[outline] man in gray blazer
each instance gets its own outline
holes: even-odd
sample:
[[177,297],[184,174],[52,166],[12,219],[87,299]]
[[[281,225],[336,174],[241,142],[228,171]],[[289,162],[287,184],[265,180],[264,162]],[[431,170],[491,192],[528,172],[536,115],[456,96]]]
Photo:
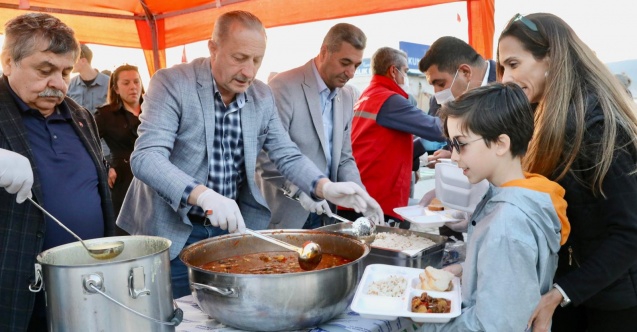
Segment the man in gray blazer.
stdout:
[[[367,36],[358,28],[348,23],[338,23],[330,29],[324,39],[318,56],[302,66],[279,74],[270,80],[269,84],[274,94],[280,118],[285,129],[304,155],[308,158],[333,181],[353,181],[362,187],[359,172],[352,154],[351,143],[351,124],[353,113],[353,106],[359,95],[351,86],[345,86],[346,82],[353,77],[356,68],[361,64]],[[272,212],[269,228],[316,228],[330,221],[331,212],[335,207],[328,204],[325,200],[317,202],[301,191],[278,171],[276,166],[264,150],[258,156],[256,180]]]
[[184,246],[206,238],[237,230],[266,228],[270,219],[270,213],[254,179],[257,155],[263,148],[283,175],[315,200],[327,199],[336,204],[350,206],[361,211],[379,208],[377,203],[356,183],[333,183],[308,159],[302,155],[280,124],[271,90],[255,78],[265,52],[266,42],[265,30],[260,20],[249,12],[233,11],[224,14],[217,19],[212,37],[208,44],[210,57],[158,71],[152,79],[143,104],[135,149],[131,157],[131,166],[135,176],[124,201],[117,223],[123,229],[131,234],[160,236],[172,240],[170,251],[173,294],[175,298],[190,294],[187,268],[177,257]]

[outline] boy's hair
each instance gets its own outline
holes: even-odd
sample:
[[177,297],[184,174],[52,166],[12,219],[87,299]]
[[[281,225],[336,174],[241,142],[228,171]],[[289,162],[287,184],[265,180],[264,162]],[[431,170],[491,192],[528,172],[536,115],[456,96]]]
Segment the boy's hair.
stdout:
[[470,131],[483,137],[487,146],[492,142],[496,142],[501,134],[509,135],[511,145],[510,150],[513,157],[523,156],[526,152],[534,131],[534,121],[532,108],[522,89],[514,83],[492,83],[492,84],[470,90],[454,101],[446,103],[440,110],[440,116],[444,123],[445,136],[449,137],[447,122],[448,117],[460,118],[463,120],[461,129],[463,133]]

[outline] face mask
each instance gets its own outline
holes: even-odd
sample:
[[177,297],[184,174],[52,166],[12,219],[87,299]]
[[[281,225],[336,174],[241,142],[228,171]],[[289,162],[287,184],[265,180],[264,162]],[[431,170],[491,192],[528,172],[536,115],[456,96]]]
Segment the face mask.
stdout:
[[409,93],[409,80],[407,74],[406,74],[401,71],[401,75],[402,74],[404,79],[404,83],[399,85],[405,92]]
[[456,100],[451,91],[451,87],[453,86],[458,73],[458,69],[455,74],[451,84],[449,88],[445,89],[434,94],[434,98],[435,97],[438,104],[441,105],[445,104],[448,102]]

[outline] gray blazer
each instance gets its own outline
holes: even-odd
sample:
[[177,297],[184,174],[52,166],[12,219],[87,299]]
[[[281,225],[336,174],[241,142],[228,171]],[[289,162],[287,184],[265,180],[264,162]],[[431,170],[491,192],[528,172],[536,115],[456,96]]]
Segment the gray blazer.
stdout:
[[[126,196],[116,224],[131,234],[161,236],[171,240],[170,256],[173,260],[183,248],[192,230],[192,225],[186,215],[192,207],[180,203],[188,185],[193,183],[206,184],[215,128],[213,85],[210,58],[199,58],[188,64],[183,64],[159,71],[153,76],[143,102],[135,148],[130,160],[134,177]],[[265,201],[255,183],[254,177],[257,153],[263,149],[268,153],[278,169],[304,192],[310,193],[312,181],[322,174],[309,160],[302,155],[281,125],[271,90],[262,82],[255,80],[247,90],[247,102],[240,112],[247,182],[240,188],[237,202],[248,228],[265,229],[271,217]]]
[[[313,59],[302,66],[276,75],[269,83],[274,94],[283,128],[288,131],[291,138],[299,147],[302,153],[310,159],[321,170],[325,170],[327,166],[326,156],[327,144],[323,128],[322,115],[316,78],[312,66]],[[351,142],[351,126],[354,104],[358,98],[358,93],[348,85],[338,91],[333,101],[333,141],[331,153],[332,161],[330,176],[331,181],[352,181],[364,188],[352,153]],[[281,189],[287,190],[291,183],[284,178],[264,151],[258,157],[256,180],[272,212],[269,228],[301,228],[309,214],[299,203],[286,197]],[[334,212],[334,205],[330,205]]]

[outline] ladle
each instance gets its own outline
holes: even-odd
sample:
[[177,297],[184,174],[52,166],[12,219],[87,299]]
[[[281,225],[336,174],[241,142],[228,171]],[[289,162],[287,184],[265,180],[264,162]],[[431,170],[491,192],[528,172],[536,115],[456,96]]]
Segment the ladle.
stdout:
[[369,236],[373,234],[375,229],[375,224],[373,223],[367,218],[362,217],[353,222],[343,217],[333,213],[332,217],[346,223],[353,223],[352,227],[354,235],[359,236]]
[[45,209],[30,198],[27,198],[30,202],[63,228],[81,242],[83,246],[88,252],[91,257],[101,260],[104,260],[116,257],[123,251],[124,247],[124,242],[122,241],[107,242],[89,246],[86,245],[83,240],[47,211]]
[[303,244],[303,248],[300,248],[291,244],[257,232],[246,228],[245,232],[261,239],[283,247],[290,250],[298,252],[298,261],[301,268],[306,271],[313,270],[318,266],[322,258],[322,251],[320,247],[317,243],[311,241],[307,241]]

